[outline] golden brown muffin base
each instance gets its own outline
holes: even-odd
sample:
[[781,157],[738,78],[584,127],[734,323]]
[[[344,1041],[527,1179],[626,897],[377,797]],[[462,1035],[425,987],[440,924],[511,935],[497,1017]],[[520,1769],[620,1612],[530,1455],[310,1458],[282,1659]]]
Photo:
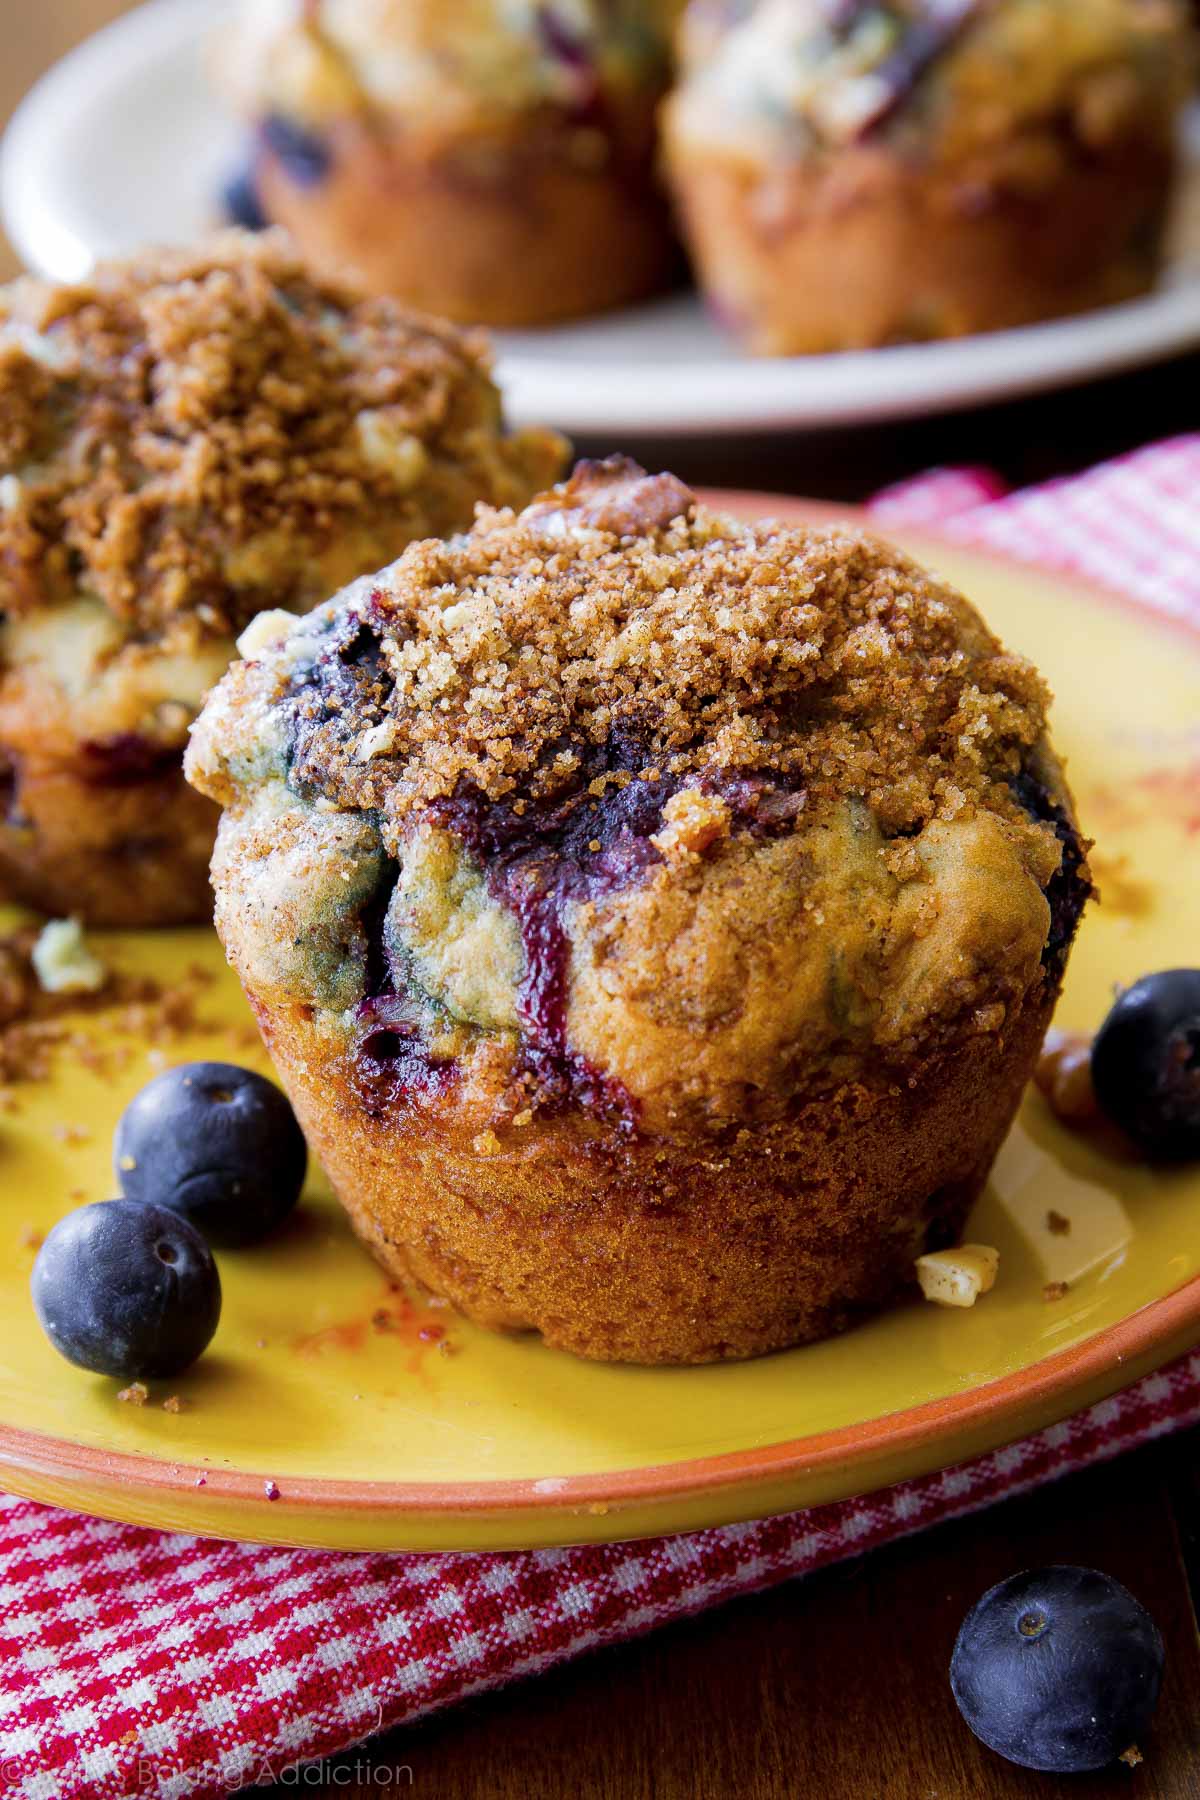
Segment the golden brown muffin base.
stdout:
[[993,168],[934,170],[874,146],[843,149],[820,164],[784,163],[769,167],[679,147],[671,162],[676,200],[700,279],[717,313],[759,355],[811,353],[967,335],[1083,312],[1130,298],[1151,288],[1160,264],[1174,156],[1166,143],[1131,139],[1083,155],[1047,134],[1015,142]]
[[624,120],[610,140],[552,118],[524,120],[525,130],[427,147],[348,117],[326,129],[333,165],[318,183],[299,185],[265,145],[256,158],[255,179],[265,215],[287,228],[313,263],[343,275],[349,269],[373,292],[392,295],[452,321],[513,328],[543,325],[627,304],[662,290],[679,271],[679,253],[668,210],[653,174],[653,104],[648,100]]
[[5,769],[6,817],[0,824],[0,892],[4,897],[56,915],[75,915],[89,925],[125,928],[180,925],[207,921],[213,909],[207,868],[219,814],[217,807],[184,783],[181,753],[178,766],[124,785],[99,785],[67,762],[27,757],[6,760],[0,747],[0,765]]
[[539,1330],[547,1343],[587,1358],[640,1363],[692,1363],[745,1358],[823,1337],[886,1305],[914,1286],[913,1260],[924,1248],[955,1241],[1015,1112],[1054,1006],[1048,981],[1011,1013],[1003,1031],[964,1037],[958,1048],[900,1079],[848,1085],[799,1107],[788,1121],[729,1133],[730,1142],[629,1139],[578,1112],[480,1136],[450,1096],[421,1103],[391,1100],[372,1118],[353,1089],[345,1051],[321,1033],[308,1008],[255,1005],[264,1038],[306,1131],[357,1231],[382,1264],[397,1276],[416,1278],[484,1326]]

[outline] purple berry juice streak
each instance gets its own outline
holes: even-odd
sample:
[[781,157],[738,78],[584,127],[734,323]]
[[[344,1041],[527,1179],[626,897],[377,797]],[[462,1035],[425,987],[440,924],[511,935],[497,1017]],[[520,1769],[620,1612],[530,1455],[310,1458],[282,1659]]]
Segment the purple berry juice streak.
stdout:
[[507,806],[461,797],[433,809],[439,822],[452,829],[483,867],[489,892],[518,920],[524,954],[524,973],[517,1001],[526,1040],[524,1064],[545,1099],[563,1101],[571,1098],[632,1128],[635,1112],[629,1095],[569,1050],[566,1029],[570,948],[564,922],[566,906],[632,885],[659,857],[649,838],[658,825],[668,789],[635,780],[590,805],[586,792],[519,815]]
[[568,111],[575,124],[601,124],[604,114],[603,93],[594,58],[588,45],[579,38],[571,22],[565,19],[553,5],[542,5],[536,13],[536,27],[543,49],[549,58],[569,74],[574,89]]
[[372,1117],[382,1117],[399,1102],[414,1095],[434,1097],[447,1091],[457,1076],[456,1064],[432,1056],[411,1016],[411,1004],[402,996],[388,994],[365,998],[357,1008],[354,1064],[359,1100]]
[[879,93],[878,104],[860,124],[860,136],[866,136],[893,117],[932,65],[954,42],[983,4],[985,0],[926,0],[924,7],[908,26],[898,45],[872,74]]
[[[429,808],[430,818],[454,834],[483,869],[489,893],[518,921],[525,967],[518,998],[525,1068],[544,1103],[570,1100],[632,1128],[635,1106],[624,1090],[569,1049],[567,1031],[570,946],[565,927],[566,907],[636,886],[662,857],[651,840],[661,825],[664,805],[681,784],[675,779],[644,780],[637,773],[654,762],[654,752],[633,727],[616,725],[604,747],[586,750],[572,793],[528,806],[523,812],[468,790]],[[366,997],[359,1009],[358,1063],[373,1105],[405,1091],[441,1092],[453,1077],[453,1067],[428,1058],[406,994],[407,973],[386,942],[387,887],[360,920],[366,947]],[[361,722],[365,700],[385,680],[378,643],[375,596],[362,609],[336,619],[312,666],[293,685],[288,706],[292,779],[303,789],[310,776],[306,760],[315,732],[332,720],[344,719],[348,736]],[[739,828],[760,837],[790,831],[804,804],[804,792],[757,777],[715,771],[701,779],[701,787],[725,800]],[[600,776],[608,778],[603,793],[594,797],[589,786]],[[566,743],[550,747],[549,756],[571,747]]]
[[554,59],[579,72],[585,72],[590,69],[591,60],[587,47],[579,38],[572,27],[553,5],[543,5],[537,9],[536,21],[537,32],[545,50]]

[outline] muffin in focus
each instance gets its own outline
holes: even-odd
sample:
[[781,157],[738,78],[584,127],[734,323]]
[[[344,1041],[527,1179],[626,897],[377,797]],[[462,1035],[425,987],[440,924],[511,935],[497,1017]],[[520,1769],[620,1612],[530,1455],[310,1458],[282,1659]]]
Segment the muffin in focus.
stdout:
[[0,768],[4,788],[0,880],[8,897],[102,925],[176,924],[209,917],[208,864],[218,815],[182,778],[182,747],[205,692],[229,665],[237,632],[266,604],[303,611],[415,540],[466,526],[477,500],[521,504],[560,469],[562,442],[551,432],[506,433],[481,343],[309,274],[281,237],[229,233],[191,251],[153,253],[103,266],[75,287],[23,280],[0,292]]
[[673,0],[554,0],[549,4],[500,5],[496,0],[250,0],[218,50],[217,77],[253,130],[249,176],[237,185],[243,205],[288,228],[319,265],[354,271],[368,286],[459,321],[504,326],[538,325],[630,302],[661,289],[676,269],[678,251],[656,173],[656,111],[666,83]]
[[1178,117],[1190,89],[1195,47],[1185,0],[743,0],[693,0],[681,29],[682,79],[665,110],[665,160],[687,240],[714,311],[756,352],[787,355],[946,337],[1021,325],[1121,301],[1149,289],[1158,273],[1177,163]]
[[749,1356],[834,1332],[907,1291],[919,1252],[957,1240],[1034,1064],[1089,885],[1085,853],[1046,730],[1046,691],[1031,665],[1002,649],[963,598],[895,551],[855,531],[741,523],[706,511],[678,481],[618,459],[587,465],[521,513],[483,511],[470,535],[416,546],[303,621],[258,620],[195,727],[186,765],[193,784],[224,807],[213,868],[217,927],[298,1113],[358,1231],[388,1269],[417,1278],[487,1326],[538,1329],[548,1342],[597,1359],[679,1363]]

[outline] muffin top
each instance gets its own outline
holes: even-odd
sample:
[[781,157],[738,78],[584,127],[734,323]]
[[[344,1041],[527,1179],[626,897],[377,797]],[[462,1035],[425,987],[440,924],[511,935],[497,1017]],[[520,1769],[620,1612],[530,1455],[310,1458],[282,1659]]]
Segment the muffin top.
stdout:
[[715,137],[734,137],[748,154],[777,143],[782,132],[800,150],[892,140],[951,162],[968,159],[1033,124],[1068,125],[1085,144],[1101,144],[1128,129],[1131,119],[1152,119],[1161,129],[1187,97],[1193,44],[1186,0],[832,0],[692,0],[679,33],[684,80],[671,105],[672,132],[701,146]]
[[208,635],[236,633],[265,603],[304,610],[365,569],[390,560],[409,540],[466,524],[476,498],[519,503],[556,471],[562,444],[551,432],[505,434],[484,341],[311,275],[281,235],[228,232],[190,250],[153,252],[100,266],[89,279],[69,287],[22,279],[0,293],[0,609],[10,620],[82,596],[101,605],[129,635],[166,637],[182,621]]
[[403,115],[409,126],[462,130],[493,117],[548,106],[582,116],[594,108],[598,95],[659,78],[665,67],[670,33],[680,0],[483,0],[250,0],[218,59],[221,78],[244,110],[257,117],[275,112],[311,126],[364,109]]
[[482,509],[472,532],[445,543],[420,543],[304,621],[258,620],[193,732],[188,777],[227,808],[215,868],[220,928],[251,993],[314,1005],[347,1034],[367,1072],[386,1041],[454,1076],[484,1114],[576,1103],[666,1130],[701,1117],[716,1125],[785,1108],[800,1090],[919,1060],[965,1032],[1000,1029],[1008,1006],[1057,969],[1087,889],[1086,867],[1046,732],[1046,690],[1030,664],[1002,649],[963,598],[894,550],[856,531],[741,523],[705,510],[679,481],[619,460],[584,465],[520,514]]

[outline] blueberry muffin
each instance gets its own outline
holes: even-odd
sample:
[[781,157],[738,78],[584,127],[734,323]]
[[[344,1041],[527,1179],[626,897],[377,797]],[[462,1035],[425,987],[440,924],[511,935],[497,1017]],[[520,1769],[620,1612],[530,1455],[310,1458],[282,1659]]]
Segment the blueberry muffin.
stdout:
[[759,353],[816,352],[952,336],[1014,326],[1121,301],[1148,289],[1158,272],[1177,158],[1177,120],[1187,94],[1194,46],[1185,0],[733,0],[693,0],[681,28],[682,79],[664,114],[665,157],[689,246],[715,312]]
[[477,499],[520,504],[560,470],[562,443],[550,432],[505,433],[481,343],[310,275],[281,238],[230,233],[190,252],[154,253],[100,267],[87,282],[63,288],[25,279],[0,293],[0,774],[0,881],[9,897],[106,925],[180,924],[211,914],[207,875],[217,811],[182,781],[182,749],[203,695],[228,665],[239,630],[266,604],[305,611],[356,575],[392,559],[408,542],[467,525]]
[[664,89],[674,0],[516,0],[250,0],[217,56],[218,77],[253,131],[250,170],[235,188],[237,205],[288,227],[308,254],[327,267],[352,269],[370,286],[453,319],[504,326],[535,326],[631,301],[658,290],[674,271],[678,253],[655,171],[656,110]]
[[305,1128],[359,1232],[389,1270],[418,1278],[487,1326],[539,1329],[547,1341],[595,1359],[682,1363],[749,1356],[831,1333],[907,1291],[918,1252],[955,1240],[1016,1108],[1047,1026],[1089,879],[1069,797],[1046,733],[1046,691],[1031,665],[1002,649],[963,598],[897,552],[855,531],[743,524],[705,510],[677,480],[616,459],[579,470],[522,512],[482,511],[470,535],[416,546],[306,619],[264,617],[199,717],[188,755],[188,778],[224,810],[213,864],[217,926]]

